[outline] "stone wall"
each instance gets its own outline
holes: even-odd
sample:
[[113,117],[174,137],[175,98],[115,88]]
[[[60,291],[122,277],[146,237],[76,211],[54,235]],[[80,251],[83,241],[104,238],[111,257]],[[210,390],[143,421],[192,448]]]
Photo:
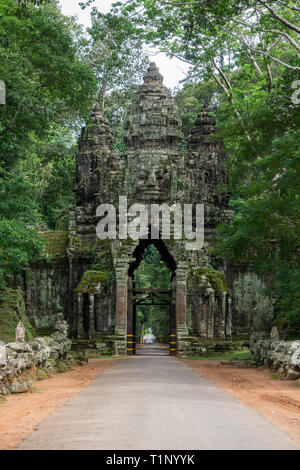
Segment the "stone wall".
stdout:
[[187,321],[189,330],[192,336],[203,338],[222,338],[231,339],[232,324],[231,311],[231,292],[226,282],[224,272],[214,269],[211,265],[207,264],[204,266],[193,268],[189,274],[187,289]]
[[34,266],[26,272],[25,281],[26,314],[30,320],[31,325],[38,330],[53,330],[57,319],[57,312],[63,312],[66,318],[68,307],[69,265],[67,255],[68,232],[63,231],[40,232],[40,234],[46,241],[46,249],[51,261],[47,264]]
[[26,342],[16,334],[16,341],[5,344],[3,341],[0,341],[0,394],[17,393],[29,391],[33,383],[29,380],[24,380],[24,373],[29,370],[36,367],[52,367],[62,359],[66,358],[71,348],[71,340],[67,338],[68,326],[66,322],[62,319],[62,315],[60,315],[55,326],[55,331],[50,337],[38,337]]
[[268,288],[267,280],[260,277],[255,273],[244,267],[240,267],[234,266],[226,271],[226,276],[232,292],[232,313],[233,337],[249,337],[249,331],[253,330],[260,331],[270,331],[272,326],[273,314],[273,306],[271,298],[264,294],[264,289]]
[[34,267],[27,276],[26,289],[26,312],[32,325],[39,330],[52,330],[57,320],[57,312],[67,312],[68,290],[68,265],[54,264],[52,266]]
[[250,349],[257,363],[266,365],[276,372],[280,376],[292,380],[300,379],[300,340],[288,341],[280,341],[278,335],[274,334],[268,335],[263,332],[255,332],[250,339]]

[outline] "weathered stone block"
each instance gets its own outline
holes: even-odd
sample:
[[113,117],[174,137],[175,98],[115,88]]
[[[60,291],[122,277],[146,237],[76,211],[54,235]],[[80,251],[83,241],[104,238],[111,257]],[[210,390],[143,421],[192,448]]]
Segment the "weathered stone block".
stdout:
[[300,370],[297,371],[292,369],[288,369],[286,377],[288,378],[286,379],[292,380],[296,380],[300,378]]
[[275,371],[277,371],[278,375],[294,380],[298,379],[300,372],[300,340],[292,341],[280,341],[276,340],[268,342],[267,341],[261,342],[258,335],[253,335],[251,338],[251,352],[253,353],[255,360],[259,363],[265,363]]
[[0,341],[0,367],[3,367],[7,365],[6,347],[4,342]]
[[32,352],[32,350],[29,344],[24,342],[21,343],[17,342],[11,342],[6,345],[8,355],[11,351],[14,352],[19,353],[28,352]]

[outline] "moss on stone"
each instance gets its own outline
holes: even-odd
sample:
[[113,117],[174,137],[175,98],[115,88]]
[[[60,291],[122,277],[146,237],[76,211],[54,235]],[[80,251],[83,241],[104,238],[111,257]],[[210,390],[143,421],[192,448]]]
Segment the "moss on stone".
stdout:
[[111,244],[111,240],[107,238],[103,240],[102,240],[98,238],[96,240],[96,249],[103,248],[108,248],[106,249],[110,248]]
[[75,292],[80,293],[92,293],[98,284],[102,283],[106,284],[110,281],[111,277],[111,273],[109,271],[89,270],[84,273],[82,278],[79,284],[75,290]]
[[26,314],[24,298],[22,290],[18,288],[18,289],[7,288],[0,292],[0,339],[6,343],[15,341],[15,330],[19,321],[23,322],[26,332],[25,338],[27,342],[35,336],[35,329],[30,325],[29,320]]
[[51,257],[52,261],[58,262],[67,261],[67,257],[68,231],[48,231],[46,232],[39,232],[40,236],[46,240],[46,251]]
[[96,242],[97,242],[96,235],[93,237],[82,235],[73,235],[72,238],[71,243],[77,254],[78,254],[85,257],[91,257],[93,256],[95,252]]
[[108,252],[110,248],[111,241],[109,239],[101,240],[95,236],[77,235],[72,235],[71,244],[77,254],[86,257],[92,257],[97,256],[98,253],[104,250]]
[[97,271],[103,272],[104,271],[112,271],[113,264],[112,259],[111,244],[109,239],[105,239],[107,240],[98,240],[95,247],[95,262],[91,267],[92,270]]
[[162,168],[163,166],[164,170],[167,166],[167,160],[163,159],[159,159],[161,160],[159,161]]
[[211,287],[215,290],[219,292],[227,292],[231,297],[231,291],[226,281],[224,272],[215,269],[210,265],[205,265],[207,266],[200,267],[193,270],[192,273],[193,278],[196,280],[202,281],[202,285],[206,283],[205,287]]

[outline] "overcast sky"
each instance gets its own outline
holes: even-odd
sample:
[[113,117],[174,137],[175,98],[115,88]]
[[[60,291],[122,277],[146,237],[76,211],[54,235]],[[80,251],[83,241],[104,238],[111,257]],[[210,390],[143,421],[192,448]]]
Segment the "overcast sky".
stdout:
[[[164,84],[168,87],[172,89],[176,86],[181,79],[185,77],[185,74],[189,68],[188,65],[177,59],[169,59],[165,54],[161,53],[149,57],[151,61],[155,61],[160,70],[160,71],[164,78]],[[111,4],[117,0],[96,0],[93,2],[91,7],[81,10],[79,3],[80,0],[59,0],[60,5],[63,13],[68,16],[78,16],[78,22],[82,24],[87,28],[90,24],[90,13],[92,6],[96,6],[101,12],[105,13],[109,11]]]

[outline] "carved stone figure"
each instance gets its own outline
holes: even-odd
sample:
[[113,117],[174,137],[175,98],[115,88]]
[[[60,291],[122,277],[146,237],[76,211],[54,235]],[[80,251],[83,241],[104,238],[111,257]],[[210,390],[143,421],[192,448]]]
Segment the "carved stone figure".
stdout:
[[270,335],[271,340],[279,340],[280,338],[278,328],[275,326],[273,326],[271,330]]
[[26,331],[24,326],[22,322],[20,321],[17,326],[15,332],[16,342],[24,342],[25,340],[25,335]]

